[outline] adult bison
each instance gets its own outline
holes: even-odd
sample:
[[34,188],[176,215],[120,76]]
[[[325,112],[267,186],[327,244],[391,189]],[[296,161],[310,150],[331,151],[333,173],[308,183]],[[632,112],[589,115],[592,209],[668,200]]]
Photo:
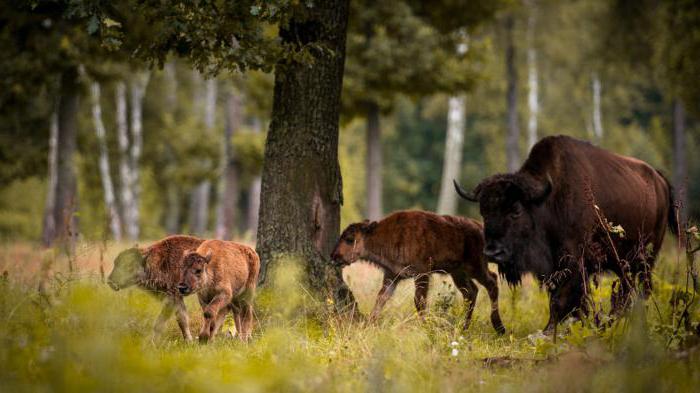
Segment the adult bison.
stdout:
[[[635,282],[643,287],[645,297],[651,289],[651,272],[668,224],[677,229],[671,185],[658,171],[643,161],[611,153],[586,142],[565,136],[545,137],[533,147],[528,158],[519,171],[509,174],[498,174],[485,179],[470,193],[455,184],[458,194],[469,201],[478,202],[484,220],[486,245],[483,253],[498,264],[499,270],[511,285],[519,284],[522,274],[529,272],[547,286],[550,299],[550,316],[545,331],[550,331],[568,315],[579,316],[587,312],[586,295],[589,275],[602,271],[613,271],[620,279],[618,310],[626,305]],[[611,231],[613,226],[621,225],[625,232]]]

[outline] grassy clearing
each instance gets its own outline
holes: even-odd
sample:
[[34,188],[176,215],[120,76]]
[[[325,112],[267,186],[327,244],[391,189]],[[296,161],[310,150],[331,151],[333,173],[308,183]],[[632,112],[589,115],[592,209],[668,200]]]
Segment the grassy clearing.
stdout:
[[[502,285],[500,305],[508,334],[498,337],[488,321],[489,303],[482,287],[471,330],[460,332],[464,305],[446,277],[432,277],[430,315],[424,322],[415,317],[411,282],[402,283],[377,324],[351,322],[334,317],[328,304],[310,298],[298,284],[296,268],[291,264],[277,270],[272,285],[259,293],[254,340],[248,345],[224,336],[209,345],[182,342],[175,321],[169,322],[166,337],[156,341],[151,337],[151,328],[161,304],[151,296],[136,289],[115,292],[101,282],[100,267],[108,272],[119,246],[82,245],[72,263],[78,273],[66,274],[67,260],[59,258],[51,264],[51,271],[42,270],[42,261],[52,261],[51,255],[44,254],[31,244],[8,244],[1,246],[0,269],[9,271],[0,283],[0,385],[3,391],[232,391],[441,391],[697,391],[700,381],[700,352],[695,345],[698,338],[683,328],[677,331],[670,301],[675,287],[685,288],[684,270],[670,250],[664,253],[656,273],[654,298],[606,331],[597,331],[589,324],[573,323],[557,342],[527,337],[545,325],[547,317],[547,296],[529,279],[516,292]],[[378,271],[367,264],[355,264],[343,272],[364,314],[370,310],[381,279]],[[199,328],[201,312],[194,296],[187,299],[194,332]],[[608,299],[610,291],[609,278],[595,290],[595,299]],[[691,329],[695,329],[699,311],[691,310]],[[49,277],[39,291],[41,276]],[[229,320],[223,330],[234,331]]]

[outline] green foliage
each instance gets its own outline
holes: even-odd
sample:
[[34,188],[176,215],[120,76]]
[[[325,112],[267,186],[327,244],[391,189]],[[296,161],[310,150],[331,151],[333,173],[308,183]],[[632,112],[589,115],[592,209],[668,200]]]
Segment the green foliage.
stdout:
[[[670,322],[669,288],[676,288],[667,275],[656,277],[657,289],[645,310],[639,307],[611,328],[601,331],[576,322],[561,330],[558,341],[529,335],[545,323],[546,295],[529,279],[510,303],[508,287],[501,287],[501,307],[509,335],[497,336],[488,323],[489,303],[481,287],[472,326],[466,333],[460,330],[463,316],[462,303],[458,295],[447,312],[438,312],[433,306],[424,321],[415,315],[411,283],[402,283],[377,322],[350,321],[329,313],[327,305],[310,297],[298,279],[302,266],[288,259],[272,272],[269,285],[259,291],[256,308],[256,323],[253,341],[245,345],[227,336],[236,329],[230,319],[225,322],[220,338],[207,345],[183,342],[175,322],[169,321],[164,338],[154,341],[151,326],[162,305],[156,298],[136,289],[114,292],[97,277],[94,270],[82,270],[75,276],[55,274],[38,286],[39,277],[26,274],[44,260],[40,252],[16,245],[4,245],[0,257],[0,270],[10,269],[7,277],[0,279],[0,317],[5,322],[0,337],[4,345],[0,347],[0,382],[7,391],[229,391],[234,390],[269,391],[364,391],[368,390],[429,391],[473,390],[484,391],[693,391],[700,379],[698,351],[665,347],[667,333],[656,330],[657,325]],[[368,265],[356,264],[344,271],[363,312],[370,308],[382,278],[379,270]],[[201,323],[201,311],[194,296],[185,299],[195,328]],[[432,280],[431,303],[437,306],[444,276],[435,275]],[[96,249],[88,244],[78,266],[95,265]],[[52,271],[63,272],[64,261],[48,259]],[[103,251],[109,262],[123,246],[116,245]],[[600,292],[595,301],[603,301],[608,294]],[[673,268],[671,254],[663,261]],[[654,310],[653,301],[659,307],[661,319]],[[694,309],[693,321],[700,317]],[[22,268],[13,266],[19,260]]]
[[38,240],[41,233],[45,190],[45,186],[39,178],[35,177],[31,177],[26,179],[16,181],[0,189],[0,237],[7,240],[25,239]]

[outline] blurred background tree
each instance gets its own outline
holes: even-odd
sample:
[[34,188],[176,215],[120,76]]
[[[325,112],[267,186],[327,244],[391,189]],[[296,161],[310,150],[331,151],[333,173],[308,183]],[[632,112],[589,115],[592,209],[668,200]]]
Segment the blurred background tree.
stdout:
[[[304,8],[293,12],[291,3],[246,1],[213,8],[145,1],[94,2],[40,1],[8,4],[0,10],[0,68],[3,76],[0,94],[0,236],[7,240],[51,241],[60,238],[95,240],[118,238],[113,222],[115,205],[123,238],[153,239],[169,233],[198,233],[204,236],[253,240],[256,236],[266,141],[271,121],[274,80],[271,72],[280,60],[307,63],[321,47],[287,45],[279,37],[279,28],[293,17],[308,18]],[[466,186],[473,186],[487,175],[508,170],[508,151],[521,162],[535,138],[565,133],[591,141],[613,151],[646,160],[673,179],[691,220],[700,213],[700,162],[694,153],[699,135],[700,6],[689,0],[642,1],[602,0],[561,2],[550,0],[478,2],[441,1],[428,3],[407,0],[386,2],[351,1],[338,153],[343,193],[340,226],[400,209],[453,210],[439,200],[444,183],[454,175]],[[194,189],[205,181],[211,185],[206,202],[192,203]],[[457,213],[478,217],[476,206],[459,202]],[[459,148],[448,132],[450,122],[463,131]],[[522,129],[508,146],[509,123]],[[114,198],[107,197],[106,177],[110,177]],[[463,121],[448,121],[448,111]],[[330,155],[325,168],[336,165]],[[98,132],[98,116],[105,133]]]

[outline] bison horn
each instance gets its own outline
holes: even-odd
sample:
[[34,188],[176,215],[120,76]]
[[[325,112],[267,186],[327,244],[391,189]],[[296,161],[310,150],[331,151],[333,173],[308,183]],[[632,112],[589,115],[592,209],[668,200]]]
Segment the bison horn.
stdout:
[[545,180],[541,186],[536,188],[533,193],[531,197],[531,201],[538,203],[542,202],[551,192],[553,187],[553,183],[550,175],[548,173]]
[[477,194],[476,196],[474,192],[469,192],[463,189],[456,180],[453,179],[453,183],[456,191],[461,197],[469,201],[474,202],[478,202],[478,199]]

